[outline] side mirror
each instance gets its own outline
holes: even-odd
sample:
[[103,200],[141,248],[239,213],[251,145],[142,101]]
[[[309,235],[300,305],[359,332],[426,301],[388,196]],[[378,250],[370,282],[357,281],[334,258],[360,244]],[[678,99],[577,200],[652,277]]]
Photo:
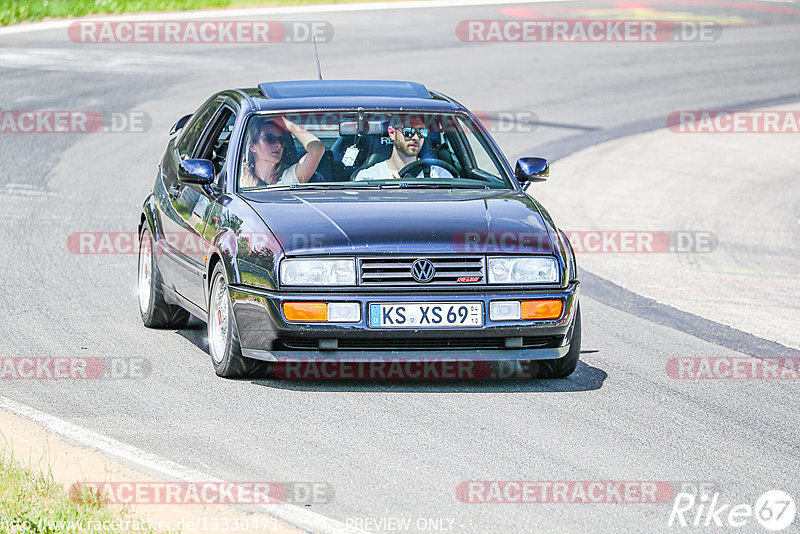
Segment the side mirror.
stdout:
[[214,166],[210,160],[202,159],[187,159],[180,162],[178,170],[178,177],[180,181],[184,183],[195,184],[208,185],[214,182],[215,175]]
[[533,182],[544,182],[549,176],[549,164],[546,159],[537,157],[526,157],[518,160],[516,164],[515,175],[518,181],[523,187],[527,184]]
[[171,129],[169,133],[170,137],[183,128],[188,121],[193,115],[190,114],[183,117],[176,122]]

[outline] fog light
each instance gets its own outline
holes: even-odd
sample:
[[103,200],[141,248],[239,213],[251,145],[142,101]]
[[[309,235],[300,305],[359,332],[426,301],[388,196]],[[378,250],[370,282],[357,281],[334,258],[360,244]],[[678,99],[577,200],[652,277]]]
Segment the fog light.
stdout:
[[491,301],[489,307],[489,315],[491,320],[494,321],[519,320],[521,316],[520,301]]
[[283,307],[284,315],[288,321],[315,322],[323,322],[327,320],[328,316],[328,308],[326,304],[321,302],[284,302]]
[[359,303],[340,303],[329,303],[327,309],[327,320],[330,322],[359,322],[361,319],[361,308]]
[[563,309],[563,304],[561,300],[536,300],[532,301],[523,301],[521,304],[521,315],[522,319],[556,319],[560,317]]

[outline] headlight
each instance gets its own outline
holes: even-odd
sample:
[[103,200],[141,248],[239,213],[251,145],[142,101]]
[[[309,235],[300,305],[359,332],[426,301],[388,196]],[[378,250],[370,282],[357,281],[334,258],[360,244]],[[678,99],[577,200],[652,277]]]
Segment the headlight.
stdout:
[[318,259],[287,259],[282,261],[280,269],[280,281],[282,285],[303,286],[349,286],[356,285],[355,259],[334,259],[330,260]]
[[559,278],[555,258],[549,257],[488,257],[488,283],[494,284],[537,283],[557,283]]

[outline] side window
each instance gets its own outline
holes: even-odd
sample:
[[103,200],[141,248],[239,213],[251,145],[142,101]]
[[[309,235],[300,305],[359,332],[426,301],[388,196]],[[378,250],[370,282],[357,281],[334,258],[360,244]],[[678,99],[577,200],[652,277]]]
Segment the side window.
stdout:
[[180,159],[191,158],[199,140],[208,123],[222,104],[218,101],[211,101],[203,105],[193,116],[184,128],[176,146]]
[[465,135],[467,141],[471,150],[476,166],[481,170],[498,178],[497,173],[497,167],[478,137],[472,132],[470,128],[459,119],[460,126]]
[[201,159],[207,159],[213,162],[217,175],[221,172],[223,168],[229,147],[230,138],[232,134],[236,118],[236,116],[231,108],[223,106],[206,133],[203,139],[202,145],[196,153],[194,157]]

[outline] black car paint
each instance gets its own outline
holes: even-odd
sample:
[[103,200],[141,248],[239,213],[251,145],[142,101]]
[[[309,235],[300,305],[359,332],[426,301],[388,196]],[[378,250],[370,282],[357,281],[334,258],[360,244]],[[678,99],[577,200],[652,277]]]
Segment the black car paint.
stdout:
[[[562,345],[568,343],[578,295],[577,270],[573,251],[544,208],[521,189],[508,163],[490,136],[466,109],[439,93],[426,100],[359,97],[274,100],[259,98],[256,90],[224,91],[210,98],[192,117],[177,137],[170,140],[161,163],[152,194],[145,200],[140,226],[147,224],[157,243],[158,259],[167,301],[184,307],[203,320],[207,320],[208,279],[218,261],[223,264],[244,351],[252,358],[301,357],[300,352],[275,351],[275,340],[288,335],[300,335],[318,339],[360,337],[404,338],[411,334],[434,338],[452,335],[452,330],[375,331],[367,326],[365,316],[359,324],[296,324],[285,321],[279,307],[284,300],[314,300],[314,294],[330,301],[361,302],[363,307],[379,298],[383,302],[433,298],[454,301],[479,300],[484,302],[485,326],[468,333],[475,337],[557,336]],[[287,112],[369,109],[459,113],[470,118],[498,158],[514,190],[291,190],[236,193],[232,179],[208,186],[179,182],[176,172],[179,162],[205,143],[201,134],[188,146],[187,137],[213,119],[225,105],[237,116],[222,177],[235,177],[244,124],[251,113],[269,110]],[[457,250],[458,233],[469,232],[530,232],[539,235],[538,246],[517,253],[555,255],[562,275],[558,284],[531,287],[472,285],[440,288],[279,288],[278,267],[282,257],[320,254],[350,257],[377,254],[429,255],[466,252]],[[563,315],[558,320],[494,323],[488,319],[488,302],[495,299],[560,297],[565,303]],[[566,350],[500,350],[448,355],[459,360],[471,355],[496,359],[545,359],[563,356]],[[165,236],[171,233],[190,236],[198,246],[189,249],[170,245]],[[360,359],[354,352],[328,351],[326,357]],[[318,357],[314,351],[304,357]]]

